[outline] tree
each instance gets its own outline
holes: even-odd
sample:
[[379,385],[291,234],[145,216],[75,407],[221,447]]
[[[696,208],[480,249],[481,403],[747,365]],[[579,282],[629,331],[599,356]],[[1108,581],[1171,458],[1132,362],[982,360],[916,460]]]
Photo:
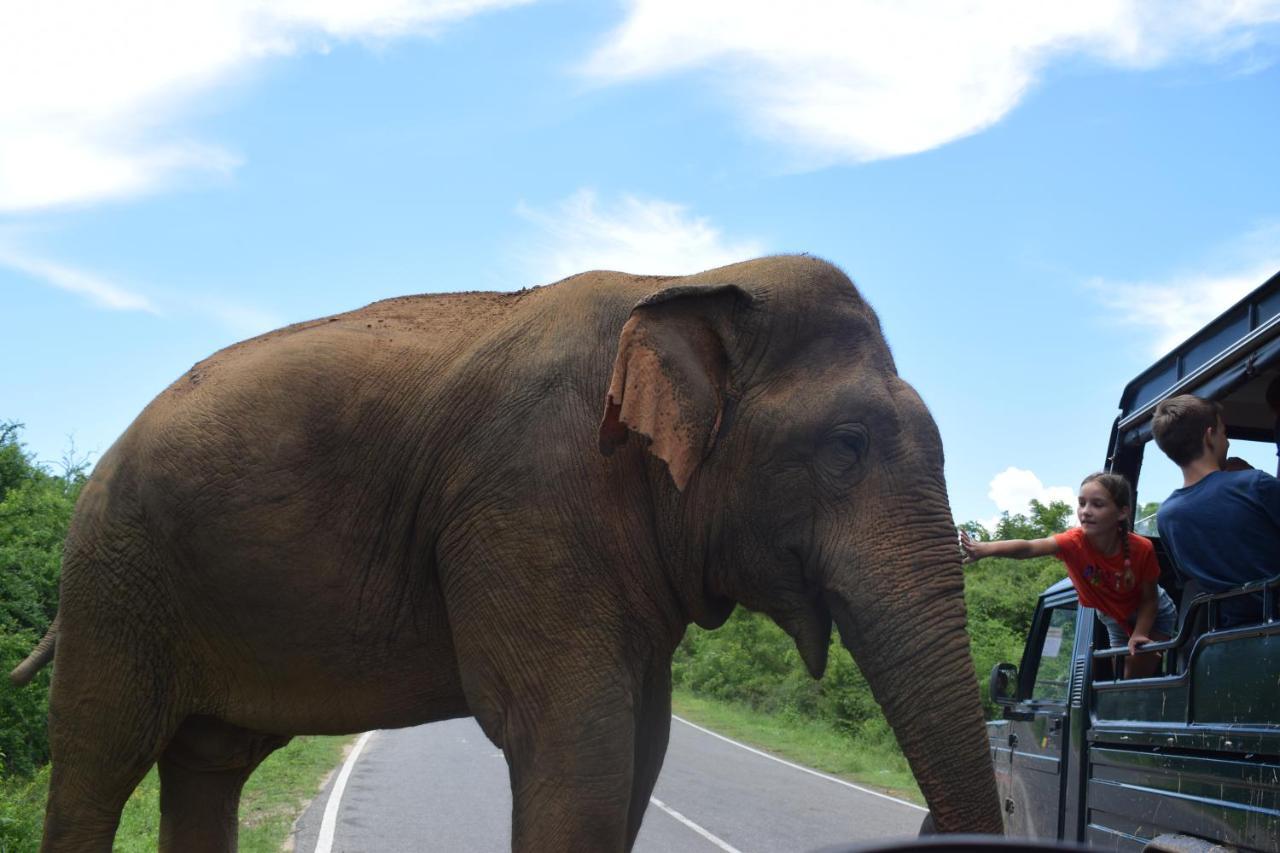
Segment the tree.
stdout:
[[1003,513],[995,528],[993,538],[998,540],[1009,539],[1035,539],[1044,538],[1064,531],[1068,528],[1072,514],[1072,509],[1067,503],[1060,501],[1053,501],[1046,505],[1035,499],[1031,499],[1029,507],[1029,514],[1010,515],[1007,511]]
[[[75,460],[74,450],[63,461],[63,474],[54,474],[31,458],[19,440],[22,425],[13,421],[0,423],[0,676],[8,672],[32,649],[56,614],[58,585],[62,547],[74,503],[86,478],[87,462]],[[48,668],[38,676],[38,683],[22,690],[0,690],[0,768],[6,774],[29,773],[49,758],[45,727]]]
[[1155,520],[1160,505],[1158,501],[1144,503],[1139,505],[1137,511],[1133,517],[1134,531],[1144,535],[1156,535]]
[[1068,529],[1073,513],[1073,508],[1065,502],[1059,501],[1052,501],[1047,506],[1033,498],[1030,502],[1030,511],[1032,520],[1047,536],[1062,532]]
[[[979,687],[989,714],[994,715],[998,709],[990,700],[986,675],[997,662],[1017,662],[1020,658],[1039,594],[1048,586],[1065,576],[1065,567],[1052,556],[1026,560],[989,558],[965,567],[965,595],[972,654],[979,677]],[[1057,500],[1046,504],[1032,499],[1027,515],[1003,513],[991,536],[975,537],[986,539],[1041,539],[1066,530],[1072,518],[1072,506]],[[982,526],[971,522],[960,527],[974,535],[972,527],[986,534]]]

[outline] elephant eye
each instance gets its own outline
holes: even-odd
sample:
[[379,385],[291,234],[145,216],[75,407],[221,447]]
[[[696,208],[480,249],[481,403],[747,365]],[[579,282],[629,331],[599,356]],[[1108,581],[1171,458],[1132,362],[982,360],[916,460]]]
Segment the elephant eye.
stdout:
[[869,443],[869,435],[864,427],[855,424],[841,426],[830,434],[826,442],[827,454],[831,467],[840,470],[847,470],[857,465],[866,454]]

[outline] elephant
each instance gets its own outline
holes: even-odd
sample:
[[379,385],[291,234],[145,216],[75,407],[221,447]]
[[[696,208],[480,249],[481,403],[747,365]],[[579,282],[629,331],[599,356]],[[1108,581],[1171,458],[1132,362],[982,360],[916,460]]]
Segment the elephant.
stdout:
[[941,435],[919,395],[899,376],[876,315],[840,269],[810,255],[764,257],[679,278],[594,271],[521,291],[408,295],[238,342],[198,363],[151,402],[98,462],[78,501],[65,544],[58,616],[45,639],[10,678],[20,684],[53,658],[50,706],[51,779],[42,850],[109,851],[124,801],[153,764],[160,768],[162,851],[234,851],[240,788],[261,760],[295,735],[353,733],[471,715],[506,756],[513,795],[512,846],[520,851],[631,849],[664,758],[671,722],[671,658],[689,624],[718,628],[737,605],[765,613],[792,637],[810,674],[823,675],[833,622],[893,727],[941,832],[1003,831],[966,627],[962,572],[946,490]]

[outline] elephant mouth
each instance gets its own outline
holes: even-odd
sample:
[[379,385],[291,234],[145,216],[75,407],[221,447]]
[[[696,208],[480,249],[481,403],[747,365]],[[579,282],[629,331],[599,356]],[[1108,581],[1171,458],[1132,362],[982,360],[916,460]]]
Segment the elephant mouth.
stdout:
[[800,584],[776,595],[778,600],[789,602],[785,614],[771,614],[776,622],[792,637],[803,662],[813,678],[820,679],[825,672],[831,640],[832,616],[829,606],[830,591],[823,586],[819,560],[814,559],[815,555],[793,545],[784,549],[800,571]]
[[825,671],[829,651],[832,626],[832,615],[824,600],[825,596],[820,593],[807,598],[805,611],[794,631],[790,631],[796,644],[797,649],[811,676],[816,679],[821,678]]
[[733,599],[716,594],[704,586],[703,597],[703,607],[694,620],[699,627],[709,630],[714,630],[722,626],[728,619],[737,605]]
[[857,643],[858,628],[849,604],[838,594],[828,591],[823,596],[827,609],[839,633],[842,645],[851,652],[853,648]]

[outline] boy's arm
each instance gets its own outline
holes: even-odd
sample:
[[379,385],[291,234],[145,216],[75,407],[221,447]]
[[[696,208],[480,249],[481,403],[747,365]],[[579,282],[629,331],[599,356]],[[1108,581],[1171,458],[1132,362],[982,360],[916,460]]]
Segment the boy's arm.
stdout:
[[1154,581],[1147,581],[1142,588],[1143,597],[1136,613],[1134,629],[1129,638],[1128,646],[1129,654],[1136,654],[1139,646],[1152,641],[1149,634],[1157,616],[1158,604],[1156,585]]
[[1260,471],[1257,480],[1257,492],[1262,504],[1273,521],[1280,528],[1280,480]]
[[[1263,506],[1273,522],[1276,528],[1280,528],[1280,480],[1263,472],[1259,472],[1257,478],[1257,494]],[[1280,566],[1266,566],[1259,569],[1261,573],[1258,579],[1280,577]]]
[[1001,557],[1015,559],[1026,559],[1034,557],[1056,555],[1060,547],[1053,536],[1034,540],[1007,540],[984,542],[974,540],[962,532],[960,542],[965,554],[964,563],[968,564],[986,557]]

